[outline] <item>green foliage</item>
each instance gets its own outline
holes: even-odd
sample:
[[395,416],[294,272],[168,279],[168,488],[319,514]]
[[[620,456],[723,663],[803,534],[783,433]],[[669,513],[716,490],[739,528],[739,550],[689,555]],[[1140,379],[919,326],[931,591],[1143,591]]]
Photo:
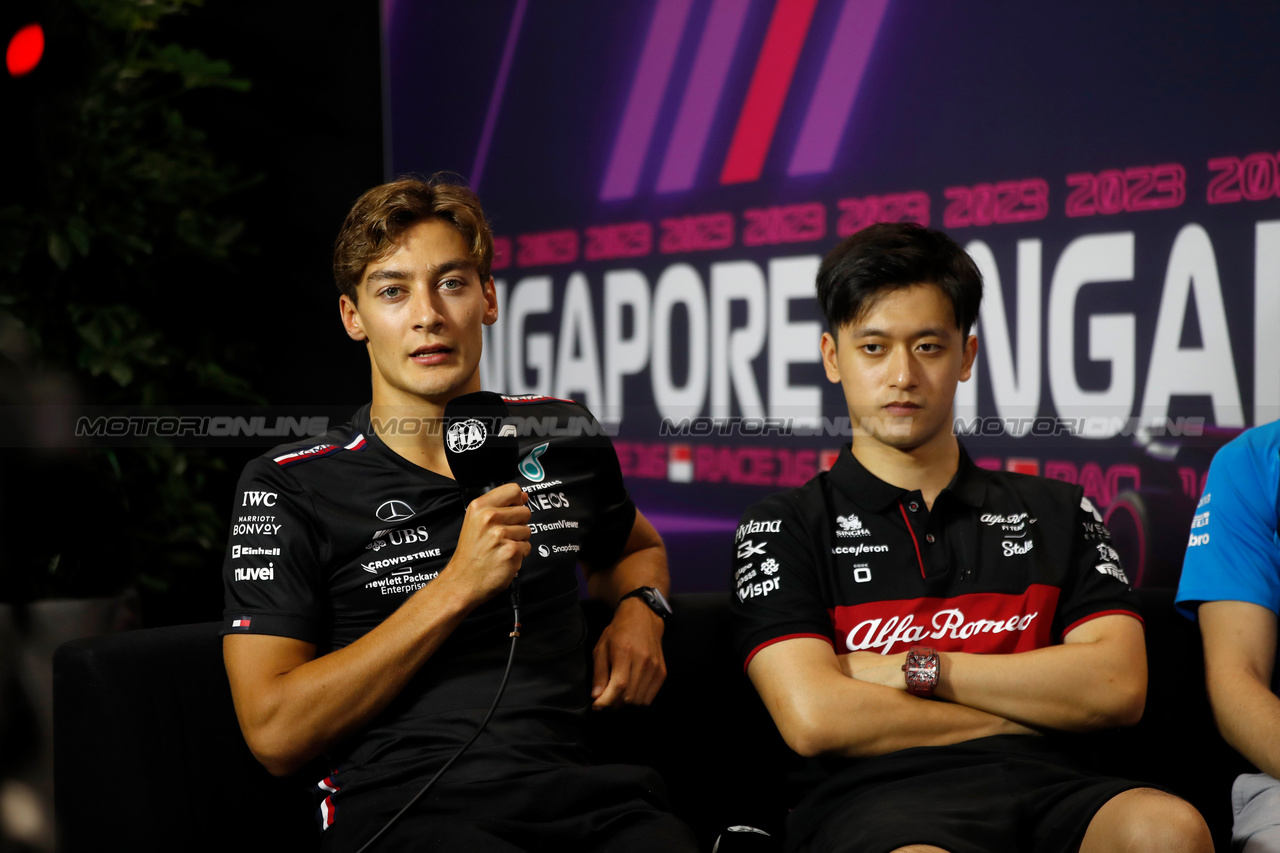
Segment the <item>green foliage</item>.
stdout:
[[[214,157],[205,133],[186,120],[193,94],[201,90],[248,91],[249,81],[234,76],[228,63],[163,39],[165,19],[202,5],[200,0],[65,0],[57,13],[64,33],[75,39],[78,63],[64,62],[62,75],[33,109],[34,170],[16,202],[0,207],[0,325],[23,345],[0,350],[0,366],[32,383],[70,379],[81,403],[113,406],[164,406],[197,403],[255,403],[249,384],[221,363],[216,338],[200,325],[199,301],[236,272],[233,261],[247,251],[241,240],[245,224],[233,214],[235,195],[255,181]],[[225,534],[224,495],[208,495],[209,478],[223,468],[215,451],[158,445],[86,449],[76,463],[89,466],[122,510],[124,547],[116,555],[128,579],[156,588],[166,588],[176,571],[209,563]],[[34,595],[80,594],[65,541],[29,555],[29,587]]]

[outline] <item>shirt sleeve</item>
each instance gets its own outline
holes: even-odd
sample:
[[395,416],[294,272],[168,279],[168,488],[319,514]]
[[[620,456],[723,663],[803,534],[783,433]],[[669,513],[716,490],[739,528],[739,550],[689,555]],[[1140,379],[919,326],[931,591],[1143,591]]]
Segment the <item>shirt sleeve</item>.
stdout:
[[268,460],[256,459],[246,467],[237,486],[232,511],[232,523],[223,569],[225,603],[222,635],[241,633],[279,635],[321,645],[328,600],[322,580],[321,547],[309,498],[291,475],[278,469]]
[[760,650],[777,642],[802,637],[823,639],[835,646],[830,610],[819,579],[822,566],[804,529],[782,496],[775,496],[748,509],[735,533],[730,581],[734,642],[745,669]]
[[602,426],[584,406],[578,406],[573,417],[586,417],[586,427],[582,447],[582,459],[592,472],[590,493],[592,497],[593,516],[591,525],[584,538],[581,556],[583,563],[592,568],[609,566],[617,560],[629,537],[635,520],[636,508],[625,485],[616,453],[611,441]]
[[1070,572],[1063,589],[1063,598],[1057,610],[1054,634],[1060,639],[1085,622],[1105,615],[1124,614],[1141,620],[1141,611],[1137,595],[1130,585],[1101,514],[1077,486],[1077,506],[1073,512]]
[[1176,600],[1179,610],[1193,619],[1198,605],[1203,601],[1236,600],[1255,604],[1280,613],[1280,546],[1277,539],[1277,514],[1278,466],[1274,453],[1262,454],[1243,436],[1221,448],[1211,464],[1205,488],[1193,519]]

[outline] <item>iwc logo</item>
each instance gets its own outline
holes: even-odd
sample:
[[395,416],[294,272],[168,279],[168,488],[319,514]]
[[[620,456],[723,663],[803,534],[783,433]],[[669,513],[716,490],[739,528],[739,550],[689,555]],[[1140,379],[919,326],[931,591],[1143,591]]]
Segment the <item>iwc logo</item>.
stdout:
[[520,462],[518,466],[519,472],[531,482],[536,483],[541,482],[545,479],[546,473],[539,459],[549,447],[549,443],[543,443],[530,451]]
[[483,445],[487,436],[487,432],[482,422],[475,419],[468,419],[453,424],[447,429],[446,441],[450,450],[456,453],[477,449]]

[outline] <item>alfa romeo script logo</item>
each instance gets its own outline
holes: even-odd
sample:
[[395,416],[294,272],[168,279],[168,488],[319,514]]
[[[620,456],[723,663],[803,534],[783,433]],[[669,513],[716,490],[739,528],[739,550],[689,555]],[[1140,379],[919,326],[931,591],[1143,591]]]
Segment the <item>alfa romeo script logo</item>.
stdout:
[[404,502],[399,500],[390,500],[380,505],[376,512],[377,518],[385,522],[394,522],[404,520],[410,518],[417,513]]
[[469,419],[452,424],[449,428],[446,435],[446,441],[450,450],[456,453],[476,449],[483,445],[487,436],[487,432],[482,422],[475,419]]

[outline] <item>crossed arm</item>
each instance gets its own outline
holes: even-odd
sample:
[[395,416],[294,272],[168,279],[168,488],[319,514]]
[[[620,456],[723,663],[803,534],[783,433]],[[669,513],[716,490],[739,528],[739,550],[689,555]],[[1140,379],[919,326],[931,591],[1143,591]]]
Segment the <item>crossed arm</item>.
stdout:
[[[231,635],[224,637],[224,658],[239,723],[247,743],[256,758],[274,775],[290,774],[335,743],[366,726],[400,691],[471,611],[507,586],[530,550],[527,499],[517,486],[508,484],[474,501],[468,508],[454,557],[436,580],[419,590],[377,627],[350,645],[317,658],[315,644],[291,638],[265,635]],[[662,682],[661,620],[640,602],[627,601],[601,640],[607,654],[596,651],[596,682],[601,686],[596,705],[649,702]],[[592,574],[604,595],[634,578],[646,578],[634,585],[654,585],[666,591],[666,555],[653,527],[638,513],[632,532],[617,563]],[[658,625],[646,625],[642,607]]]
[[1109,614],[1086,622],[1065,635],[1063,644],[1018,654],[988,655],[942,652],[937,701],[906,694],[902,667],[906,653],[884,656],[866,651],[837,656],[826,641],[808,638],[790,639],[764,648],[750,662],[748,673],[787,743],[803,756],[831,753],[852,757],[868,757],[914,746],[943,745],[998,734],[1035,734],[1041,728],[1078,731],[1136,723],[1145,704],[1146,666],[1142,626],[1134,617]]
[[1259,769],[1274,777],[1280,777],[1280,741],[1274,734],[1280,730],[1280,699],[1270,689],[1277,639],[1277,618],[1275,612],[1247,601],[1206,601],[1199,606],[1198,615],[1204,648],[1207,687],[1216,722],[1225,740]]

